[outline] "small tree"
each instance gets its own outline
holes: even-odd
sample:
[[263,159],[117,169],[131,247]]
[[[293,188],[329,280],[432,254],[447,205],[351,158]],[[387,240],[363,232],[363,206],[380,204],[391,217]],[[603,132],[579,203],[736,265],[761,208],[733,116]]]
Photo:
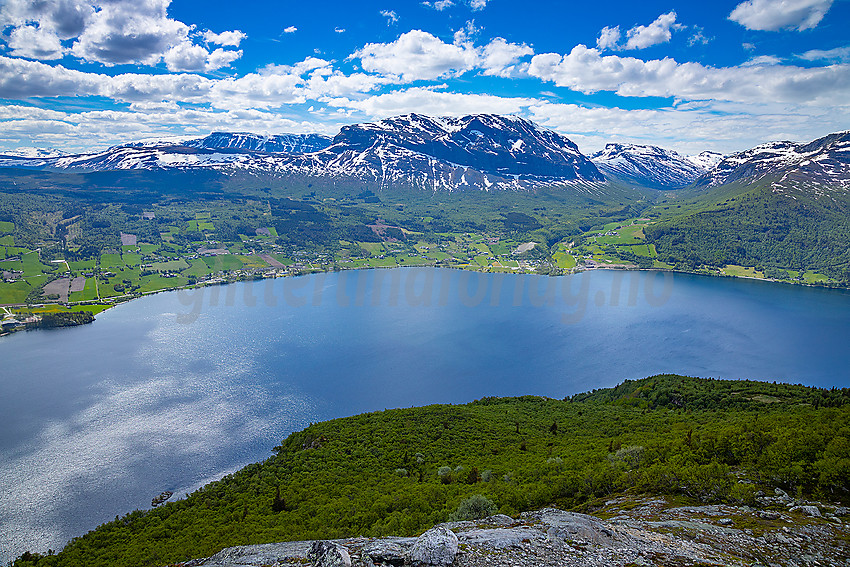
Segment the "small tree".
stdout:
[[275,496],[273,500],[272,507],[273,511],[277,513],[282,511],[287,510],[285,500],[281,497],[280,488],[277,486]]
[[450,517],[450,521],[476,520],[493,515],[497,512],[498,508],[490,499],[482,495],[474,495],[461,502],[457,509]]
[[450,484],[452,481],[452,468],[447,466],[443,466],[438,469],[437,473],[440,479],[443,484]]

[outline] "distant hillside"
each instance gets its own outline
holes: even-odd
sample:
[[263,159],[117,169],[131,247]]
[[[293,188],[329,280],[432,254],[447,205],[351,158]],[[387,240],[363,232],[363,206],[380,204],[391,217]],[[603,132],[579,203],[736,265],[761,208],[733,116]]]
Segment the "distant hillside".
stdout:
[[792,494],[813,495],[833,501],[850,501],[850,389],[831,390],[747,381],[711,380],[666,375],[625,382],[619,386],[559,400],[530,396],[515,398],[484,398],[470,404],[389,410],[315,424],[286,438],[270,458],[212,483],[185,498],[152,510],[132,512],[70,542],[61,553],[51,556],[28,555],[14,566],[118,566],[160,565],[210,555],[227,546],[278,541],[395,534],[410,535],[447,519],[463,499],[478,493],[492,500],[502,513],[512,515],[552,504],[569,509],[627,492],[674,495],[686,502],[727,502],[757,505],[756,493],[779,487]]
[[789,270],[799,273],[811,270],[826,274],[846,284],[850,282],[850,140],[850,132],[828,135],[806,144],[782,142],[768,144],[729,156],[672,201],[655,209],[662,220],[645,231],[648,241],[654,243],[660,259],[685,269],[732,264],[756,267],[773,277],[785,280]]

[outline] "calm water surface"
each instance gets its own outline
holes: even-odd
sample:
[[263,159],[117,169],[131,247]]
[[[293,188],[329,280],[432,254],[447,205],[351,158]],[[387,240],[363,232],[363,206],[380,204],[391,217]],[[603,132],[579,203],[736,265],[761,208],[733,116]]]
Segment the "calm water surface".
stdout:
[[850,293],[752,281],[641,272],[593,272],[558,278],[488,274],[426,268],[343,272],[161,294],[137,300],[99,315],[93,326],[15,334],[0,340],[0,564],[28,549],[43,552],[133,509],[149,507],[151,498],[166,489],[181,495],[248,463],[264,459],[285,435],[312,422],[367,411],[442,402],[460,403],[486,396],[533,394],[559,397],[663,372],[712,377],[775,380],[829,387],[849,385]]

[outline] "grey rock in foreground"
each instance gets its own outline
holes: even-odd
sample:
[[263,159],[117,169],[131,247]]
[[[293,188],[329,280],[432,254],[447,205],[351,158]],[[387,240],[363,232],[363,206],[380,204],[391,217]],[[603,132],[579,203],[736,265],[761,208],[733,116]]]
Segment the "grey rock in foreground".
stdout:
[[312,564],[318,567],[351,567],[352,562],[347,549],[338,543],[326,541],[314,541],[309,552],[308,557],[312,562]]
[[458,550],[458,537],[450,530],[444,526],[438,526],[424,533],[418,538],[409,551],[407,556],[408,562],[415,567],[438,566],[452,565]]
[[[500,515],[481,520],[450,523],[437,526],[418,538],[356,538],[326,542],[295,542],[234,547],[225,550],[207,559],[186,563],[183,567],[302,567],[306,565],[371,567],[392,566],[512,567],[521,566],[572,567],[601,567],[635,565],[703,565],[730,566],[775,565],[786,566],[850,565],[850,525],[840,518],[847,510],[819,504],[823,517],[808,515],[809,510],[762,510],[732,505],[675,506],[662,498],[618,498],[608,502],[596,513],[608,519],[550,508],[522,514],[516,519]],[[337,562],[322,562],[321,557]],[[329,550],[324,556],[317,550]]]

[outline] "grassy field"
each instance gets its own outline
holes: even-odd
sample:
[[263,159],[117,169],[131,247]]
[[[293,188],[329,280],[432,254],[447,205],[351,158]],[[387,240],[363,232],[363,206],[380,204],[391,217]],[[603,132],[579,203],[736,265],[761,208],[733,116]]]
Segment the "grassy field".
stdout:
[[11,283],[4,283],[0,284],[0,304],[13,304],[24,303],[28,295],[32,290],[32,287],[25,281],[18,281]]
[[763,279],[765,277],[763,272],[758,272],[752,267],[748,267],[733,265],[727,265],[720,271],[725,275],[740,277],[747,277]]
[[634,245],[627,247],[631,252],[638,256],[648,257],[653,258],[657,256],[654,244],[641,244],[639,245]]
[[214,270],[201,258],[191,259],[191,264],[189,268],[182,271],[182,273],[187,276],[203,277],[213,273]]
[[139,253],[145,256],[152,254],[158,251],[162,247],[157,244],[138,244]]
[[68,264],[72,272],[78,273],[87,271],[91,271],[95,270],[98,262],[94,259],[88,259],[90,260],[70,261],[69,260]]
[[244,268],[268,268],[270,265],[258,256],[254,255],[238,255],[237,257],[242,264]]
[[150,269],[157,271],[181,271],[190,267],[190,265],[184,258],[178,258],[180,259],[152,263]]
[[806,283],[824,283],[830,280],[828,277],[822,274],[816,273],[812,271],[806,271],[803,275],[803,281]]
[[9,233],[13,232],[15,226],[13,222],[7,221],[0,221],[0,234]]
[[122,259],[125,265],[133,267],[141,265],[142,261],[142,255],[137,253],[122,253]]
[[90,301],[99,299],[97,294],[95,278],[87,278],[84,289],[78,292],[71,292],[69,299],[69,301],[75,302],[82,301]]
[[105,253],[100,256],[100,265],[102,269],[106,269],[126,266],[120,254],[110,253]]
[[281,254],[270,254],[270,256],[285,265],[290,265],[294,263],[294,261],[290,258]]
[[565,244],[560,243],[553,254],[553,258],[556,262],[558,267],[562,269],[573,269],[577,264],[575,257],[569,253]]
[[237,256],[230,254],[226,255],[210,256],[204,256],[202,259],[212,271],[229,271],[242,269],[243,264]]

